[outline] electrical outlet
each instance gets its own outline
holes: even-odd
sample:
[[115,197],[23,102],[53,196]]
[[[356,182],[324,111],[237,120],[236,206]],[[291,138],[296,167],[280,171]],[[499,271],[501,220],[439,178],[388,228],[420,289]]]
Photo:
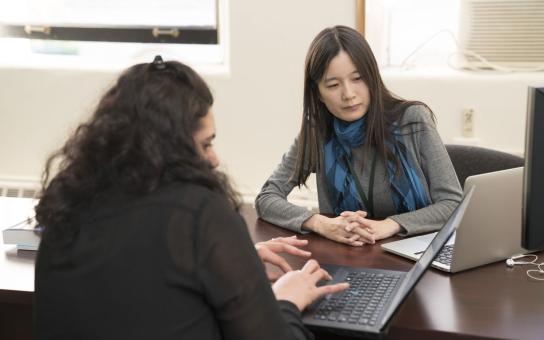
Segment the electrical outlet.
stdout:
[[462,110],[462,132],[463,137],[468,138],[472,138],[475,136],[474,129],[474,110],[471,108],[467,108]]

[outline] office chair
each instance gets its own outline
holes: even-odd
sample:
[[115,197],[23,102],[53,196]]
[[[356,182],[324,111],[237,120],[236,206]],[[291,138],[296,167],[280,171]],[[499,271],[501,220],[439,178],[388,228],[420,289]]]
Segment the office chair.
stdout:
[[450,157],[460,183],[463,188],[466,177],[473,175],[519,167],[524,166],[524,158],[508,153],[486,148],[474,146],[447,144],[446,149]]

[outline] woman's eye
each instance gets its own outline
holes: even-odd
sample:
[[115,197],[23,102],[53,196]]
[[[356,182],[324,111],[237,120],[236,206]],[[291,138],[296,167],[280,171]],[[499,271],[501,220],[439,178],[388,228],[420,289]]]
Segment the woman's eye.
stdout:
[[338,86],[338,84],[334,83],[336,84],[331,84],[327,85],[327,88],[333,88]]

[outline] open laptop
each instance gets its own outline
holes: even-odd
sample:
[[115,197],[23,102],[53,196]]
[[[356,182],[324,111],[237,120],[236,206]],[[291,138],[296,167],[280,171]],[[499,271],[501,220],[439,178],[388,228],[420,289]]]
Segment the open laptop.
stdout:
[[460,222],[471,198],[473,190],[469,190],[462,201],[430,243],[427,248],[413,267],[409,272],[330,265],[322,265],[333,277],[332,283],[343,282],[350,282],[350,288],[343,292],[329,295],[315,302],[304,311],[303,318],[303,323],[311,329],[324,329],[332,332],[360,336],[380,338],[383,334],[389,321],[400,305],[415,286],[447,241],[453,234]]
[[[452,273],[498,261],[508,258],[516,254],[521,254],[527,252],[521,246],[521,224],[523,167],[467,177],[465,184],[465,192],[475,187],[475,191],[471,201],[456,232],[432,264],[435,268]],[[415,260],[419,258],[436,233],[432,233],[383,244],[381,245],[384,250]]]

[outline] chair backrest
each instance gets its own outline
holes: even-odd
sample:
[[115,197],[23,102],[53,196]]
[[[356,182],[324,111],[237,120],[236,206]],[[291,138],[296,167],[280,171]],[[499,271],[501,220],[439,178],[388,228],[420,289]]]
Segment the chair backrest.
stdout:
[[509,169],[524,166],[524,158],[508,153],[476,146],[447,144],[446,148],[456,172],[461,186],[464,187],[465,179],[470,176],[490,172]]

